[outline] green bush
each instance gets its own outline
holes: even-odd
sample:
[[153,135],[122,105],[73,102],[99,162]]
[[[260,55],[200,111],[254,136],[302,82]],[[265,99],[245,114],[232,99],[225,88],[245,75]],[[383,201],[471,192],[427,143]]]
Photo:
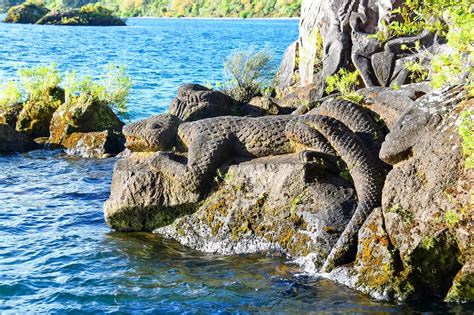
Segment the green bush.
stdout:
[[326,85],[325,93],[330,94],[337,91],[341,94],[340,98],[348,100],[359,104],[363,101],[363,96],[357,93],[356,90],[360,84],[359,75],[358,70],[351,72],[343,68],[341,68],[338,72],[330,76],[325,79]]
[[271,84],[274,72],[273,55],[267,48],[257,52],[254,47],[248,50],[243,50],[234,52],[225,60],[224,67],[225,74],[227,78],[226,92],[239,102],[246,103],[255,96],[261,95],[269,86]]
[[419,74],[430,73],[429,79],[434,88],[441,88],[448,85],[467,84],[470,93],[474,96],[474,74],[473,69],[474,43],[474,16],[471,0],[406,0],[403,6],[391,12],[400,18],[393,21],[381,29],[376,35],[378,39],[384,42],[394,37],[409,36],[421,34],[426,29],[447,40],[450,51],[444,54],[433,56],[428,52],[422,50],[419,46],[414,50],[428,56],[431,61],[430,65],[421,69],[418,65],[408,64],[409,71],[414,65]]
[[119,114],[124,115],[128,112],[127,104],[127,100],[131,86],[131,79],[125,75],[125,68],[112,65],[105,66],[105,72],[100,77],[98,81],[94,81],[90,75],[78,80],[76,73],[73,71],[66,74],[64,82],[66,105],[72,104],[74,99],[79,98],[85,103],[96,101],[102,102],[117,110]]
[[474,109],[468,108],[462,111],[459,118],[458,123],[458,130],[461,137],[462,141],[463,152],[466,157],[465,164],[466,169],[470,169],[474,168]]
[[0,91],[0,110],[5,110],[9,107],[14,105],[20,103],[22,98],[22,94],[18,86],[15,82],[7,82]]
[[45,99],[49,97],[52,89],[56,88],[59,84],[61,82],[62,78],[60,71],[57,69],[57,65],[53,63],[48,66],[40,66],[29,68],[23,68],[18,71],[18,75],[20,79],[22,89],[25,93],[28,100],[40,100]]

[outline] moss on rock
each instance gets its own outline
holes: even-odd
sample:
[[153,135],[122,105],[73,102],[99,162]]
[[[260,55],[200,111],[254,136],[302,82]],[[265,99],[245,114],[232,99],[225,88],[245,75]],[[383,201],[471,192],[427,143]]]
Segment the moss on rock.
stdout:
[[19,5],[11,7],[8,11],[4,21],[6,23],[34,24],[49,12],[49,10],[42,6],[31,3],[24,3]]

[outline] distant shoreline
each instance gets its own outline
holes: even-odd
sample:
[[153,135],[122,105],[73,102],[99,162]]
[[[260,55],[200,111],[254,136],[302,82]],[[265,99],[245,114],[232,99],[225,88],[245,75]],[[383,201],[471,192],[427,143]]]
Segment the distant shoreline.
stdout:
[[144,16],[140,16],[138,17],[123,17],[121,18],[132,19],[174,19],[179,20],[188,19],[207,20],[300,20],[300,17],[257,17],[251,18],[229,17],[164,17]]

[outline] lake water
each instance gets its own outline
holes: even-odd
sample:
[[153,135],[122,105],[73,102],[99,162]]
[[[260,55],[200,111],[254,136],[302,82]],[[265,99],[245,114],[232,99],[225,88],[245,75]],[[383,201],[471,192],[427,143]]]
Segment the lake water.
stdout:
[[[222,257],[189,250],[173,242],[145,233],[124,234],[110,231],[103,220],[102,205],[108,196],[114,160],[85,160],[65,157],[61,152],[36,151],[31,153],[0,156],[0,313],[98,313],[111,312],[134,313],[207,313],[230,312],[251,313],[257,311],[295,314],[306,312],[379,312],[384,313],[422,311],[459,312],[466,311],[468,306],[456,306],[437,303],[402,305],[377,302],[344,287],[319,278],[301,274],[298,267],[287,262],[283,257],[264,255]],[[65,27],[0,24],[0,82],[12,78],[18,68],[56,62],[62,70],[76,70],[78,74],[99,75],[103,66],[110,63],[126,66],[134,84],[129,103],[131,120],[163,112],[176,94],[179,85],[186,82],[214,82],[223,80],[222,61],[233,49],[268,45],[275,53],[276,63],[280,60],[286,47],[297,37],[298,22],[293,20],[193,20],[130,19],[125,28]]]

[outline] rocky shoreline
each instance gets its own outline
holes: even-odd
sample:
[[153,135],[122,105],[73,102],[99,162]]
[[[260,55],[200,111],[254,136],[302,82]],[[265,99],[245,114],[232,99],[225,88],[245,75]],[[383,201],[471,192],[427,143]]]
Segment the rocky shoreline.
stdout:
[[[197,250],[227,255],[271,251],[276,251],[304,264],[310,270],[379,299],[396,300],[437,298],[452,302],[473,301],[473,197],[474,169],[468,165],[469,155],[460,127],[466,124],[472,130],[474,101],[465,84],[435,90],[425,80],[415,81],[404,65],[422,56],[419,52],[405,51],[404,46],[421,45],[434,54],[448,48],[432,34],[392,39],[382,44],[373,35],[391,9],[372,4],[348,7],[348,12],[337,11],[343,1],[304,1],[299,40],[288,48],[278,77],[280,90],[276,97],[258,97],[243,105],[227,94],[195,84],[183,84],[167,113],[124,125],[106,105],[92,102],[88,106],[56,107],[39,115],[28,110],[28,103],[1,116],[0,134],[3,151],[23,151],[35,148],[32,139],[47,137],[46,143],[60,145],[85,157],[106,157],[127,149],[115,166],[110,195],[104,206],[105,219],[112,229],[125,232],[143,231],[156,233]],[[325,78],[337,74],[340,68],[357,69],[363,82],[357,92],[361,102],[345,99],[344,93],[328,93]],[[110,142],[117,143],[112,150],[107,149]],[[60,99],[56,90],[50,96]]]

